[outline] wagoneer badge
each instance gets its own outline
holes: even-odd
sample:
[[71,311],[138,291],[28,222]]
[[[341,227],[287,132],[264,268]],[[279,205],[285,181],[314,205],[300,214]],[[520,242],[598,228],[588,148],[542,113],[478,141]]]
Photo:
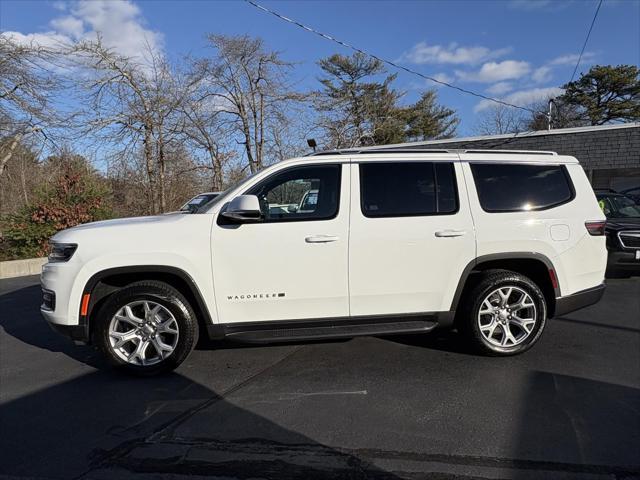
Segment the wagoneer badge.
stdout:
[[254,294],[232,295],[227,295],[227,299],[231,301],[240,300],[250,300],[271,299],[275,299],[285,297],[285,293],[262,293],[258,294]]

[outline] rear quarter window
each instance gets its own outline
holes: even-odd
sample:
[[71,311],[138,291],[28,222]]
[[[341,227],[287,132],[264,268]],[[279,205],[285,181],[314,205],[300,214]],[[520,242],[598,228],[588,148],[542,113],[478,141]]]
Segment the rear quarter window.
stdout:
[[488,212],[510,212],[542,210],[558,206],[571,201],[575,195],[572,183],[565,167],[561,165],[537,165],[486,163],[472,163],[471,167],[481,207]]

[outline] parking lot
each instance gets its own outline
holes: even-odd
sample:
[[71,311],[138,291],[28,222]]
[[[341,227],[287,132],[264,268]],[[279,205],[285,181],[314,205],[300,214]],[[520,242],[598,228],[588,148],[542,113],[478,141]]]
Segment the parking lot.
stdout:
[[550,322],[538,346],[519,357],[489,358],[473,356],[460,345],[455,333],[439,332],[424,336],[373,338],[256,347],[205,341],[173,375],[147,379],[126,377],[107,369],[90,347],[79,347],[51,331],[39,315],[40,290],[37,276],[0,281],[0,473],[10,477],[63,478],[175,478],[182,475],[233,478],[305,479],[330,478],[376,479],[459,478],[640,478],[640,277],[611,280],[602,303]]

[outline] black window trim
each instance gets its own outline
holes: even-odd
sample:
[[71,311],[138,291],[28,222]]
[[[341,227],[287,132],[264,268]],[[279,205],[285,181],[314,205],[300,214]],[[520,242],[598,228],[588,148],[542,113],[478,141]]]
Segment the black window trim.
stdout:
[[[472,175],[476,192],[476,197],[482,210],[487,213],[523,213],[549,210],[572,202],[576,197],[576,193],[570,174],[569,174],[565,164],[532,163],[520,162],[478,161],[469,162],[470,170]],[[486,209],[482,204],[479,193],[475,175],[471,166],[476,165],[493,165],[497,164],[504,165],[518,165],[539,166],[546,167],[550,166],[559,167],[565,178],[571,194],[567,200],[542,207],[533,208],[528,210],[520,209]]]
[[[360,199],[360,209],[363,216],[369,219],[388,218],[419,217],[446,216],[456,215],[460,210],[460,202],[457,175],[455,168],[457,161],[453,160],[418,160],[398,161],[394,160],[388,161],[360,161],[353,163],[358,165],[359,178],[358,182]],[[428,163],[432,165],[434,178],[436,211],[439,208],[437,190],[438,185],[437,180],[437,175],[435,167],[436,163],[443,163],[451,165],[452,169],[455,198],[456,205],[454,210],[447,212],[421,213],[393,214],[376,215],[372,216],[365,213],[363,198],[362,180],[361,169],[362,165],[367,165],[372,164],[376,165],[383,164],[415,164],[418,163]]]
[[260,185],[281,174],[292,170],[316,168],[325,166],[338,167],[338,184],[336,204],[337,206],[336,211],[331,217],[313,218],[291,218],[269,219],[264,219],[258,222],[252,223],[255,225],[263,224],[280,223],[305,222],[318,221],[326,221],[335,219],[339,215],[340,210],[342,183],[342,177],[343,165],[348,164],[348,163],[339,162],[321,163],[299,165],[293,165],[279,170],[262,179],[242,192],[240,195],[244,195],[251,190]]

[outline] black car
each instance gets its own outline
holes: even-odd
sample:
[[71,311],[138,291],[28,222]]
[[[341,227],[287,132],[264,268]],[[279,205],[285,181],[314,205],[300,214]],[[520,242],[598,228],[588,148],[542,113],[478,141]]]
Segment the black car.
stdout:
[[640,186],[621,191],[621,193],[633,199],[636,203],[640,204]]
[[640,274],[640,206],[631,198],[623,194],[608,192],[606,193],[596,193],[600,205],[607,218],[606,229],[608,254],[608,270],[613,271],[623,270]]

